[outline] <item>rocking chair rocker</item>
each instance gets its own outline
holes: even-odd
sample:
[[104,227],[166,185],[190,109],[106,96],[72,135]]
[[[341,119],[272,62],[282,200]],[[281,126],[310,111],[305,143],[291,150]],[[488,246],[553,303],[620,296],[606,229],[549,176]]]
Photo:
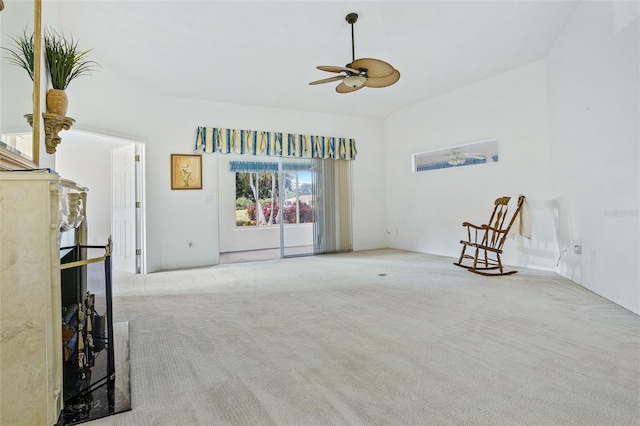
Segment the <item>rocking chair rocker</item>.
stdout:
[[[466,222],[462,223],[467,230],[467,240],[459,241],[463,246],[458,262],[454,262],[455,265],[466,268],[471,272],[487,276],[508,275],[516,273],[516,270],[505,272],[500,258],[503,246],[512,226],[521,210],[525,197],[520,195],[517,203],[516,210],[507,223],[508,205],[511,197],[502,197],[495,200],[495,206],[489,222],[480,226]],[[473,255],[465,253],[468,247],[473,248]],[[470,260],[473,265],[464,265],[463,260]],[[489,270],[499,270],[495,272],[485,272]]]

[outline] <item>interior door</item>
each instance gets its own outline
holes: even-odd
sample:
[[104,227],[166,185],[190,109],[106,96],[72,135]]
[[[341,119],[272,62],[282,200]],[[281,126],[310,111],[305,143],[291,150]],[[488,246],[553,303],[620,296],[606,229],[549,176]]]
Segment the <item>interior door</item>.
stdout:
[[136,144],[130,144],[123,147],[112,150],[112,238],[113,244],[112,261],[113,269],[133,273],[137,273],[136,238],[136,170]]
[[313,160],[307,159],[281,158],[279,165],[280,234],[281,257],[288,257],[310,255],[314,254],[314,218],[313,211],[315,196],[313,189]]

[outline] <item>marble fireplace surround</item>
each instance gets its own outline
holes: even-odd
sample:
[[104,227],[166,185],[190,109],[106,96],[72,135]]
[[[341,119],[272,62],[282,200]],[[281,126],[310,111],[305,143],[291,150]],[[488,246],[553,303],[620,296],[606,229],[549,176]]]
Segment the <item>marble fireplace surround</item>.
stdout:
[[0,285],[0,425],[52,425],[57,423],[63,406],[62,385],[61,297],[59,245],[62,228],[70,229],[78,243],[86,242],[86,221],[84,217],[87,189],[65,180],[49,169],[29,171],[0,171]]

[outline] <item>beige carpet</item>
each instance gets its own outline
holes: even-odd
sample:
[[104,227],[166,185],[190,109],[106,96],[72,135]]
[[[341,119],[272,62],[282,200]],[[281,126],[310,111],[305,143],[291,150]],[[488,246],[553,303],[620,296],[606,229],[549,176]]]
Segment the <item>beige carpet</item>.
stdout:
[[373,251],[269,261],[142,275],[115,274],[115,321],[129,321],[132,411],[89,423],[96,425],[636,425],[640,423],[640,317],[617,306],[552,273],[526,270],[509,277],[480,277],[452,265],[452,259],[392,250]]

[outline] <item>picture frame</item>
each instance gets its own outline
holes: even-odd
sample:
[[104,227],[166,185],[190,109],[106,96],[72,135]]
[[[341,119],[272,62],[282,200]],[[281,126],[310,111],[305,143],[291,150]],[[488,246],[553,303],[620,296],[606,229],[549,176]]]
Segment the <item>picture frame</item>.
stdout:
[[171,190],[202,190],[202,155],[194,154],[171,154]]

